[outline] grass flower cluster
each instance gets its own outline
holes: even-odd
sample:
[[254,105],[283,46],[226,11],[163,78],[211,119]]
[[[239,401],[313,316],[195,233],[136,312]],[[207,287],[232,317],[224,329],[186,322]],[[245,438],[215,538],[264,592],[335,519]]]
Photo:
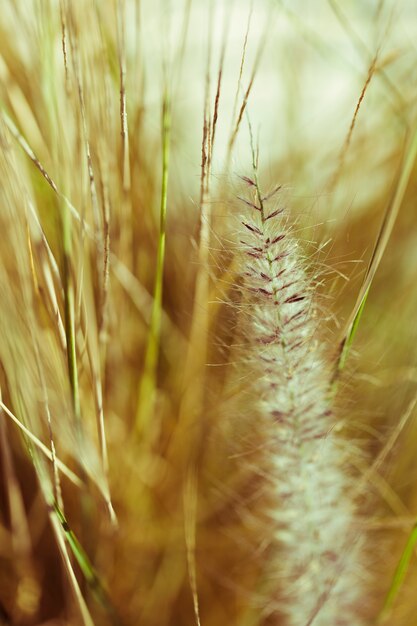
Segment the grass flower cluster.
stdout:
[[305,269],[306,260],[291,226],[288,213],[276,191],[270,197],[261,195],[255,166],[255,179],[245,178],[246,183],[252,193],[243,201],[248,210],[241,220],[243,255],[241,262],[248,303],[247,331],[250,347],[250,363],[260,371],[255,387],[258,397],[258,411],[269,423],[269,449],[273,460],[271,478],[277,504],[271,515],[276,529],[276,538],[281,551],[275,574],[288,624],[361,624],[359,615],[364,596],[362,539],[358,523],[351,470],[358,454],[354,443],[350,444],[340,436],[341,422],[337,422],[332,410],[332,373],[326,358],[326,349],[320,337],[320,316],[314,282]]

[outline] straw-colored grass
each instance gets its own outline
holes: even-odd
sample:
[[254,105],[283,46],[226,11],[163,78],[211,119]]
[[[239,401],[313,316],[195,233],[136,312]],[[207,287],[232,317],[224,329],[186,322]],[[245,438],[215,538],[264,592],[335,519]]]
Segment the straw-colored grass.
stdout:
[[[415,174],[416,170],[415,43],[417,25],[411,4],[388,0],[373,3],[280,1],[120,0],[2,0],[0,26],[0,623],[28,626],[135,625],[336,626],[340,624],[417,624],[414,588],[417,502],[415,352],[416,273]],[[275,275],[291,267],[298,285],[290,287]],[[303,316],[303,325],[282,331],[292,314]],[[236,241],[236,213],[244,216]],[[291,260],[279,266],[289,244]],[[305,396],[319,395],[315,409]],[[283,306],[279,294],[290,289]]]

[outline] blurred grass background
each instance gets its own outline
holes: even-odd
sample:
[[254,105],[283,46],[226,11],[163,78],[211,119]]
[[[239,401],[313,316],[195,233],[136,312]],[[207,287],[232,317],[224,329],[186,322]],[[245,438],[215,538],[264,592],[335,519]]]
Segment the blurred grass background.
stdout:
[[[292,1],[224,2],[127,0],[107,1],[3,0],[0,22],[1,181],[0,226],[0,374],[2,402],[28,431],[25,436],[4,408],[1,414],[0,567],[0,617],[5,623],[59,625],[124,623],[150,625],[187,624],[254,626],[269,623],[274,601],[261,585],[270,539],[262,475],[262,436],[244,402],[244,386],[231,359],[237,315],[222,303],[234,298],[229,216],[233,213],[238,176],[251,170],[247,115],[259,141],[261,176],[265,188],[285,184],[293,212],[305,228],[299,235],[312,249],[322,243],[323,287],[331,318],[323,321],[337,345],[355,302],[391,199],[404,167],[404,155],[416,129],[416,62],[417,18],[412,1]],[[372,579],[364,597],[365,613],[376,623],[417,515],[416,350],[417,275],[416,169],[413,163],[398,216],[371,287],[340,388],[338,404],[367,453],[369,466],[362,468],[371,505],[364,506],[363,523],[368,532],[366,557]],[[416,624],[416,562],[413,550],[407,573],[384,620],[397,626]],[[81,489],[57,468],[56,457],[81,480]],[[71,528],[84,548],[70,541]],[[162,180],[168,178],[165,207]],[[38,448],[42,441],[52,461]]]

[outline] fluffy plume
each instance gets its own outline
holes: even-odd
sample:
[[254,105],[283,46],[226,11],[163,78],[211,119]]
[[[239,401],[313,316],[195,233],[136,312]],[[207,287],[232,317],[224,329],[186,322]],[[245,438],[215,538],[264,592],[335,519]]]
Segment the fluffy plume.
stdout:
[[242,270],[247,296],[249,322],[246,328],[250,344],[250,364],[261,372],[256,380],[256,408],[266,423],[272,456],[273,517],[280,560],[273,559],[270,575],[276,580],[278,613],[287,615],[286,624],[293,626],[349,626],[362,623],[359,616],[363,586],[362,544],[359,537],[349,464],[356,453],[355,446],[343,439],[332,411],[331,390],[331,373],[326,362],[324,347],[317,336],[318,310],[316,305],[314,285],[307,273],[299,241],[292,235],[288,217],[283,207],[268,201],[270,197],[262,197],[255,172],[255,179],[243,178],[251,194],[242,198],[246,211],[241,220]]

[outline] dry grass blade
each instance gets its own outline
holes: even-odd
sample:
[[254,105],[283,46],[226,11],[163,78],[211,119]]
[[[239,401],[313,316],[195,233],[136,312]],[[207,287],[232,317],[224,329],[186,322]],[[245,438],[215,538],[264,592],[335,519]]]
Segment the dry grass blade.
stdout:
[[2,405],[0,405],[0,445],[3,461],[3,470],[4,474],[7,479],[7,490],[8,502],[11,520],[13,544],[17,554],[22,555],[29,556],[32,549],[28,525],[22,493],[13,463],[13,459],[7,436],[6,420],[3,414],[4,410]]
[[58,189],[57,185],[46,170],[25,139],[18,130],[14,123],[3,109],[2,114],[3,120],[11,133],[26,154],[53,190],[60,198],[69,210],[74,218],[80,223],[89,237],[94,238],[94,235],[90,227],[84,219],[66,196]]
[[[21,430],[41,451],[52,463],[53,457],[51,450],[36,437],[10,410],[1,400],[0,405],[3,410]],[[61,461],[56,457],[56,464],[60,471],[74,484],[79,487],[83,487],[83,483],[80,478]]]
[[393,449],[398,439],[413,416],[417,403],[417,393],[416,395],[409,404],[403,415],[380,452],[372,464],[364,473],[358,486],[358,492],[362,491],[364,484],[372,479],[372,478],[380,469],[382,467],[388,456]]
[[[208,299],[210,278],[208,266],[212,215],[210,200],[210,177],[211,157],[218,113],[217,108],[220,95],[222,66],[224,59],[225,45],[223,39],[223,49],[220,64],[214,110],[215,121],[211,120],[210,107],[211,73],[213,25],[213,5],[209,4],[208,32],[209,42],[207,51],[206,66],[203,123],[203,132],[201,146],[200,195],[199,204],[198,268],[196,277],[194,293],[192,321],[188,346],[184,376],[184,386],[186,390],[180,409],[180,422],[186,416],[188,420],[193,420],[201,410],[204,388],[201,383],[204,375],[204,368],[207,360],[209,316],[208,307]],[[193,385],[191,380],[199,380],[199,385]]]
[[197,577],[195,556],[196,550],[196,537],[198,486],[196,472],[194,467],[190,467],[188,473],[184,488],[184,528],[187,553],[188,572],[193,601],[196,626],[201,626],[200,615],[199,602],[197,584]]
[[[327,0],[336,18],[348,35],[361,57],[366,56],[364,57],[370,59],[374,56],[369,50],[368,46],[363,40],[351,23],[337,0]],[[404,97],[398,89],[396,85],[384,68],[378,68],[379,71],[377,75],[381,77],[386,87],[389,97],[393,97],[394,104],[396,111],[400,118],[402,118],[402,112],[405,104]],[[384,3],[380,2],[380,9],[382,9]]]
[[[414,521],[413,526],[408,536],[406,543],[395,571],[388,591],[385,597],[384,604],[378,619],[378,623],[385,623],[390,617],[393,606],[404,583],[417,541],[417,522]],[[393,448],[399,436],[415,413],[415,409],[417,404],[417,394],[416,394],[384,447],[374,462],[372,466],[363,476],[363,480],[368,480],[380,469],[389,453]]]
[[[269,14],[269,19],[264,30],[264,35],[259,45],[248,84],[248,85],[244,93],[240,109],[230,138],[228,151],[231,156],[239,131],[243,117],[246,111],[250,96],[254,83],[262,58],[267,41],[268,32],[272,21],[272,16]],[[245,56],[247,35],[246,36],[242,56],[240,73],[239,76],[239,82],[240,84]],[[249,17],[247,34],[249,32],[249,26],[252,13],[250,13]]]
[[368,70],[368,74],[357,103],[355,109],[347,135],[338,157],[337,164],[335,171],[329,186],[330,190],[333,190],[342,171],[346,157],[348,151],[352,140],[352,138],[360,108],[365,97],[365,95],[370,85],[372,79],[376,71],[376,66],[378,58],[378,52],[373,59]]

